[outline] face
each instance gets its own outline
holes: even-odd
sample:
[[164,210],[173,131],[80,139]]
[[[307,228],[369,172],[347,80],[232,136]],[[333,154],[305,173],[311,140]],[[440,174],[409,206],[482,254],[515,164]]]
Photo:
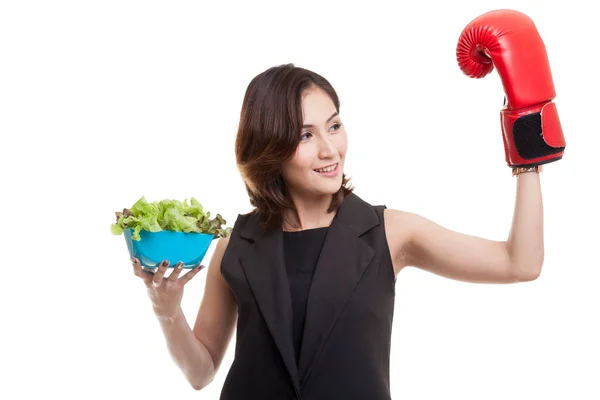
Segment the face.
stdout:
[[[302,131],[298,133],[300,137],[300,142],[293,157],[285,163],[282,169],[282,176],[291,192],[306,196],[330,195],[337,192],[341,188],[344,163],[347,146],[347,136],[340,117],[337,112],[334,104],[325,91],[317,87],[306,92],[303,96],[302,105],[304,120]],[[334,166],[334,171],[316,171],[327,166]]]

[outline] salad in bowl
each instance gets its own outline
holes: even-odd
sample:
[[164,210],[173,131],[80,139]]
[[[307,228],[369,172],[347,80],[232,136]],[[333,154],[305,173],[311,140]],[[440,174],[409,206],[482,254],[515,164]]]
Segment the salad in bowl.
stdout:
[[148,269],[156,269],[163,260],[168,260],[170,269],[179,262],[183,262],[183,268],[193,268],[201,263],[213,240],[222,237],[228,237],[233,228],[225,226],[226,221],[219,213],[212,219],[209,211],[205,211],[199,201],[193,197],[188,204],[187,199],[182,202],[178,200],[166,199],[158,201],[148,202],[143,195],[132,207],[115,212],[116,222],[111,225],[111,232],[115,235],[124,235],[130,257],[138,258],[142,266]]

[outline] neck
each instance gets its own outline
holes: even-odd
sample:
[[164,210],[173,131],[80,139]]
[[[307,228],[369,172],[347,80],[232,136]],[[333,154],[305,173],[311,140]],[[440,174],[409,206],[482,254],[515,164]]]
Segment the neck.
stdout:
[[299,226],[293,226],[292,222],[295,220],[293,212],[289,211],[286,216],[283,226],[283,231],[295,231],[325,227],[329,226],[335,216],[335,212],[327,213],[327,209],[329,208],[331,202],[332,196],[328,194],[328,195],[310,198],[301,198],[292,196],[292,199],[298,213],[299,222]]

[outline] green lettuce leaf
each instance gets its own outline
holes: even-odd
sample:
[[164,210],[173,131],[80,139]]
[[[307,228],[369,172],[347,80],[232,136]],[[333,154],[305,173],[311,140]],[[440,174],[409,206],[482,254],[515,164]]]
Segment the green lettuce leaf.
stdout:
[[202,233],[213,234],[214,238],[227,237],[232,231],[232,227],[225,227],[226,221],[219,213],[215,218],[210,219],[210,212],[204,210],[200,202],[192,196],[189,205],[187,199],[182,202],[177,200],[165,199],[160,201],[148,202],[143,195],[130,209],[125,208],[122,212],[115,212],[116,223],[111,224],[111,234],[120,235],[128,228],[133,229],[132,240],[141,240],[139,234],[141,230],[156,232],[166,230],[189,233]]

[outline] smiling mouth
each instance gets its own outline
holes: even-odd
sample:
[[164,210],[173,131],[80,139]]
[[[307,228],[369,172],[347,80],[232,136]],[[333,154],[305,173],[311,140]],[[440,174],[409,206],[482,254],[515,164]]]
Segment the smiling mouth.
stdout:
[[312,170],[318,173],[327,172],[332,172],[336,170],[339,164],[340,163],[336,163],[319,169],[314,169]]

